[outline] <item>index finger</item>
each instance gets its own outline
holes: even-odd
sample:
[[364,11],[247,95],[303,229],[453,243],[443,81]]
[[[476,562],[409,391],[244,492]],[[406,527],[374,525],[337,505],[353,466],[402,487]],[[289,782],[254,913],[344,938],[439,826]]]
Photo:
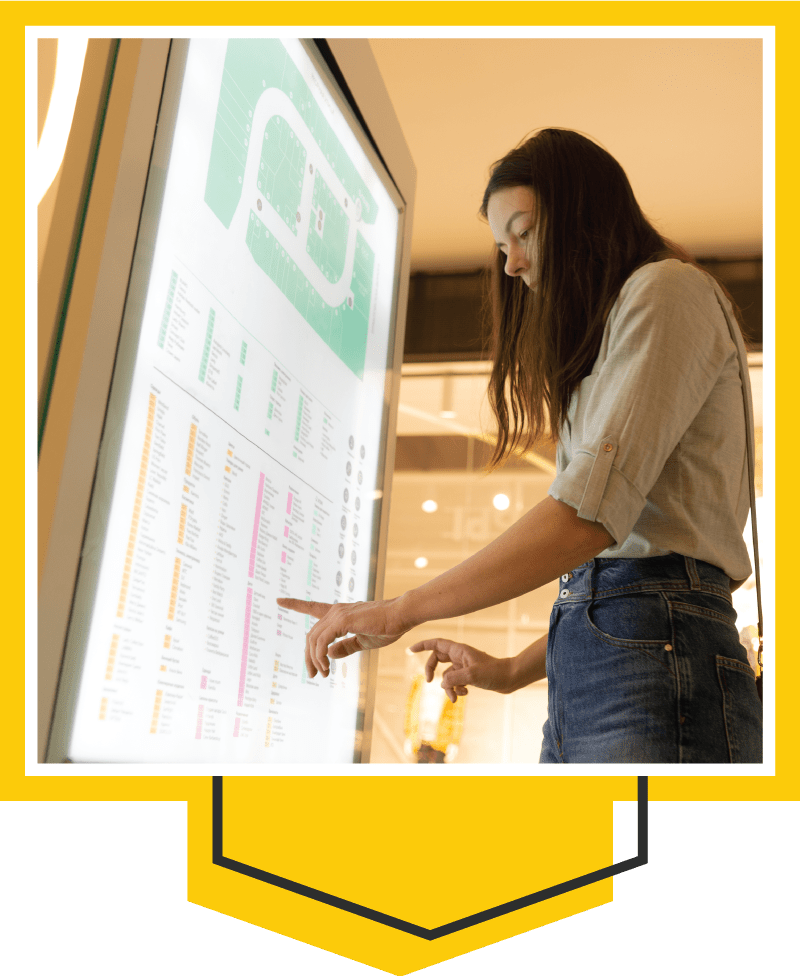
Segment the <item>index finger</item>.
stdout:
[[451,650],[457,646],[455,642],[448,639],[434,638],[415,643],[409,649],[416,654],[427,649],[432,652],[425,664],[426,679],[430,682],[433,678],[438,663],[455,662],[454,658],[451,654]]
[[306,601],[290,598],[278,598],[276,602],[280,606],[285,609],[309,615],[318,619],[324,617],[330,609],[332,604],[310,601]]

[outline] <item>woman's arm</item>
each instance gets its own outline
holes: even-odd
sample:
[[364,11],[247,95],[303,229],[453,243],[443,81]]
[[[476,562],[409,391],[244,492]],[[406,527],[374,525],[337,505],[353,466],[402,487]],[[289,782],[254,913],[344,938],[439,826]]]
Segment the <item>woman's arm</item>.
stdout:
[[434,638],[417,643],[410,648],[413,652],[432,651],[425,665],[426,680],[432,682],[438,663],[448,663],[452,664],[443,674],[441,685],[452,702],[468,693],[468,686],[508,694],[546,677],[546,661],[547,633],[515,657],[498,659],[473,647],[443,638]]
[[426,621],[457,616],[498,604],[537,588],[592,558],[615,541],[602,525],[579,518],[573,508],[548,496],[489,545],[462,563],[431,581],[394,599],[364,603],[332,605],[282,598],[277,601],[282,607],[317,617],[318,621],[309,631],[306,641],[306,664],[311,678],[319,671],[326,676],[329,671],[329,647],[340,638],[353,634],[332,647],[330,656],[340,658],[364,650],[389,645],[415,626]]
[[547,633],[511,659],[511,685],[508,689],[509,693],[518,690],[546,677],[546,655],[548,635]]
[[404,594],[399,598],[395,609],[403,623],[404,631],[427,621],[459,616],[501,603],[536,589],[587,561],[614,544],[614,540],[602,524],[581,519],[571,506],[548,496],[493,542],[457,566],[423,585]]

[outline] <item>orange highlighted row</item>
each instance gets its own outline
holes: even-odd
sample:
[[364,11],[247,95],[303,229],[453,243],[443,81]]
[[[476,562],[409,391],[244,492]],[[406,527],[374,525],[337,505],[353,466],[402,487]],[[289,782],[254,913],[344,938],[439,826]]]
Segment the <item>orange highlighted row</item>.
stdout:
[[155,734],[157,730],[157,724],[161,706],[163,695],[163,689],[156,689],[154,708],[151,722],[150,733]]
[[105,680],[110,680],[112,676],[119,643],[119,635],[115,634],[112,638],[107,663],[107,667],[105,676]]
[[180,578],[181,562],[181,558],[176,558],[175,562],[168,615],[168,620],[173,621],[174,617],[176,605],[178,588]]
[[108,697],[102,697],[101,702],[99,716],[100,721],[106,719],[108,704]]
[[190,433],[187,455],[185,471],[186,476],[190,476],[193,462],[193,458],[197,434],[197,424],[191,424]]
[[171,645],[171,635],[166,633],[163,646],[168,649]]
[[133,555],[137,536],[149,457],[151,447],[156,405],[156,396],[152,392],[149,397],[147,424],[136,494],[125,564],[117,611],[117,618],[123,618],[128,592]]
[[187,505],[182,503],[181,509],[181,513],[179,525],[178,544],[182,545],[184,541],[187,516]]

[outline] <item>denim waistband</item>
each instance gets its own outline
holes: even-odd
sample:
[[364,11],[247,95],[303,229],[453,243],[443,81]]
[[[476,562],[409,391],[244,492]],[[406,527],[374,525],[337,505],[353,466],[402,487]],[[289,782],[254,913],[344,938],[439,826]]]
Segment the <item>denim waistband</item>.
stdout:
[[585,563],[560,578],[560,591],[555,603],[562,604],[636,592],[659,591],[688,592],[692,591],[713,594],[731,602],[731,580],[720,568],[700,560],[674,553],[669,555],[644,558],[596,558]]

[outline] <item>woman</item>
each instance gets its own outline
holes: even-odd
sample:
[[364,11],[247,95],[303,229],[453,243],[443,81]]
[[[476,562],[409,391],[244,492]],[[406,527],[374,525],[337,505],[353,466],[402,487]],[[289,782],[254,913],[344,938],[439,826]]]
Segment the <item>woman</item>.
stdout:
[[319,618],[307,636],[306,663],[310,675],[329,673],[329,659],[387,645],[425,621],[465,614],[509,600],[560,577],[562,586],[552,612],[549,633],[513,658],[498,660],[474,648],[439,638],[415,644],[412,651],[432,651],[425,669],[430,681],[438,662],[450,662],[442,683],[452,701],[470,685],[506,693],[548,676],[548,713],[540,762],[552,763],[670,762],[761,762],[761,709],[752,671],[738,638],[730,594],[751,572],[742,532],[750,506],[739,356],[745,353],[740,334],[732,341],[722,306],[730,296],[678,246],[660,236],[643,216],[623,169],[606,151],[576,132],[545,128],[494,164],[481,209],[498,245],[492,285],[494,362],[489,391],[500,434],[491,467],[548,432],[558,440],[558,472],[546,498],[495,541],[450,571],[392,600],[334,606],[281,598],[278,604]]

